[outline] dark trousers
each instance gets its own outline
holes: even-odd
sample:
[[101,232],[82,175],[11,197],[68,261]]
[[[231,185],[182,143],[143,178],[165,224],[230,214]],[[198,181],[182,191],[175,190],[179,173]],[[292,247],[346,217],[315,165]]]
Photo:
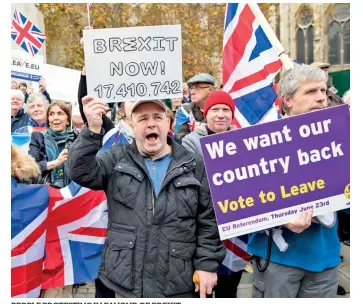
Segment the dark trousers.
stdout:
[[338,226],[338,236],[341,242],[342,241],[350,241],[350,214],[344,211],[345,210],[341,210],[337,212]]
[[214,288],[215,294],[215,298],[237,298],[237,288],[240,282],[242,275],[243,271],[242,271],[228,275],[222,275],[218,274],[218,278],[216,287]]
[[105,286],[101,280],[97,278],[95,281],[95,291],[96,289],[95,297],[98,298],[115,298],[115,292],[107,287],[108,286]]
[[[237,298],[237,288],[241,279],[243,271],[240,272],[231,274],[232,275],[218,275],[217,285],[214,289],[215,293],[215,298]],[[97,278],[95,281],[95,285],[96,293],[95,298],[115,298],[115,292],[103,284],[101,280]],[[212,297],[211,295],[207,297]]]

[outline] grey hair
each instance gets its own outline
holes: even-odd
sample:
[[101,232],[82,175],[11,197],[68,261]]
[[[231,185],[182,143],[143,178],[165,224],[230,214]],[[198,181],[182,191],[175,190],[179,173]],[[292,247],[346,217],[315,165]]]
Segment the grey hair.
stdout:
[[27,104],[29,105],[34,101],[38,99],[40,99],[44,102],[44,106],[47,107],[49,105],[48,101],[45,96],[41,93],[31,93],[28,98],[27,100]]
[[21,98],[24,103],[24,101],[25,98],[23,92],[21,90],[17,89],[12,89],[11,92],[11,98],[16,96]]
[[285,105],[284,101],[284,97],[286,96],[290,97],[294,95],[294,94],[300,86],[303,83],[307,81],[321,81],[325,83],[326,79],[324,73],[320,68],[316,68],[308,65],[296,65],[291,69],[286,71],[281,78],[279,82],[278,89],[278,93],[281,100],[281,104],[283,109],[285,113],[289,113],[289,108]]

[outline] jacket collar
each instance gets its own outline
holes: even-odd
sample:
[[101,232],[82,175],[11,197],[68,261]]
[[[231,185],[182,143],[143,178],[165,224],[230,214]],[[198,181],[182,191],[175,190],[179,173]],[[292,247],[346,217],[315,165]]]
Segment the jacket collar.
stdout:
[[24,110],[22,107],[18,112],[16,116],[14,116],[12,117],[18,118],[22,117],[24,114]]

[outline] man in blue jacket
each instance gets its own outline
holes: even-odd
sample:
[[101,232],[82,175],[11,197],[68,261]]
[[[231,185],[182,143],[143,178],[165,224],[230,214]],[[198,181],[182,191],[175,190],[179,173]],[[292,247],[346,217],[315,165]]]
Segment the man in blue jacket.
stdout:
[[[287,250],[283,252],[272,242],[270,263],[266,271],[260,272],[254,260],[253,263],[253,297],[295,298],[322,297],[336,297],[339,279],[340,245],[337,233],[337,222],[331,229],[313,221],[312,216],[312,210],[301,213],[300,217],[294,222],[282,226],[282,236],[289,245]],[[324,74],[320,69],[304,65],[293,67],[282,76],[279,85],[279,93],[283,108],[288,117],[327,108],[327,88]],[[263,231],[251,234],[248,245],[248,252],[262,259],[266,258],[268,235]]]

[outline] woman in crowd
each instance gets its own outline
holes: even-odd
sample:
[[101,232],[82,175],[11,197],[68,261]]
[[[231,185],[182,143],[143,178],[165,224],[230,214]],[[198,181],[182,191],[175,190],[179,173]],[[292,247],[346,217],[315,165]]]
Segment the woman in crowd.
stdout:
[[57,188],[62,188],[68,185],[70,181],[65,168],[65,163],[68,157],[68,147],[74,140],[74,133],[68,131],[71,121],[71,111],[65,103],[61,101],[54,101],[48,108],[46,113],[47,123],[47,130],[44,134],[39,132],[33,132],[29,148],[29,154],[34,157],[41,170],[43,183],[47,183]]
[[29,96],[27,102],[28,113],[29,115],[27,126],[22,127],[15,130],[15,133],[23,133],[42,132],[46,132],[46,113],[48,105],[48,102],[43,94],[39,93],[34,93]]

